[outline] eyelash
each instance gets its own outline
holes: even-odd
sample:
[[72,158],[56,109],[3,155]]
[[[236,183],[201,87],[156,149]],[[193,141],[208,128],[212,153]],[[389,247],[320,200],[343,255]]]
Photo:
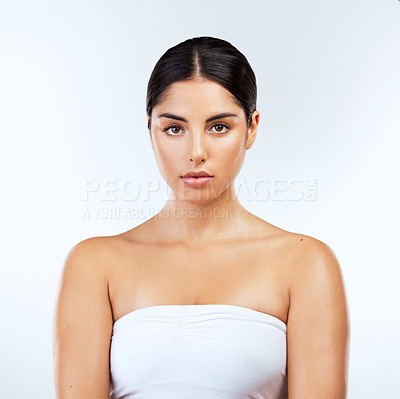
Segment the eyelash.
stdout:
[[[215,134],[220,135],[226,133],[230,128],[230,126],[224,123],[218,122],[220,123],[216,123],[211,127],[220,126],[218,125],[224,126],[227,130],[223,132],[218,132]],[[170,129],[174,127],[180,128],[182,130],[181,126],[180,126],[176,124],[172,124],[170,125],[169,125],[163,129],[162,128],[163,132],[167,132]],[[168,135],[173,136],[177,136],[178,134],[179,133],[173,134],[167,133]]]

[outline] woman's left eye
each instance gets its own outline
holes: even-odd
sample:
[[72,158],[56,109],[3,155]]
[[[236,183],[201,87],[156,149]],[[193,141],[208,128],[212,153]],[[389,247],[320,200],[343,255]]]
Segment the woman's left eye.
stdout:
[[213,128],[218,127],[222,127],[226,128],[226,131],[217,131],[217,133],[225,133],[229,128],[229,126],[223,123],[218,123],[214,125],[213,124]]

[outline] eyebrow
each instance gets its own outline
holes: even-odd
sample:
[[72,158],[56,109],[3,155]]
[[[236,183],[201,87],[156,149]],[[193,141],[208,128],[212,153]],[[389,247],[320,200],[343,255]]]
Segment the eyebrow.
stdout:
[[[209,122],[214,120],[223,118],[228,117],[239,117],[236,114],[228,112],[224,112],[213,116],[207,119],[206,122]],[[188,122],[185,118],[169,113],[163,113],[159,115],[158,118],[167,118],[174,119],[182,121],[186,123],[188,123]]]

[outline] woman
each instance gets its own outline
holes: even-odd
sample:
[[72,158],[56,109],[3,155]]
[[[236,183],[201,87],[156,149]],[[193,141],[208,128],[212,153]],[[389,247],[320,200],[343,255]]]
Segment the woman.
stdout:
[[331,248],[315,238],[283,230],[257,217],[244,209],[235,195],[234,180],[241,168],[246,152],[254,143],[260,116],[256,108],[256,78],[245,56],[227,41],[210,37],[197,37],[185,41],[169,49],[156,64],[149,81],[147,97],[147,115],[149,135],[159,170],[171,189],[170,198],[159,213],[135,228],[112,237],[94,237],[76,244],[68,254],[63,270],[54,318],[54,344],[56,398],[152,398],[185,398],[346,399],[349,345],[349,322],[346,297],[340,266]]

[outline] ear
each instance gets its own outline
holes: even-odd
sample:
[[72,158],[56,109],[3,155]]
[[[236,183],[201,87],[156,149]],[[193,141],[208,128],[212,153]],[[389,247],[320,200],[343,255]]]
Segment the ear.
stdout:
[[250,148],[253,144],[256,138],[257,133],[257,129],[259,122],[260,118],[260,114],[259,111],[255,110],[252,115],[252,123],[248,130],[247,138],[246,143],[246,150]]
[[[150,141],[152,146],[154,152],[154,148],[153,139],[151,133],[151,128],[152,127],[148,128]],[[149,124],[150,117],[149,115],[145,115],[147,116],[147,127]]]

